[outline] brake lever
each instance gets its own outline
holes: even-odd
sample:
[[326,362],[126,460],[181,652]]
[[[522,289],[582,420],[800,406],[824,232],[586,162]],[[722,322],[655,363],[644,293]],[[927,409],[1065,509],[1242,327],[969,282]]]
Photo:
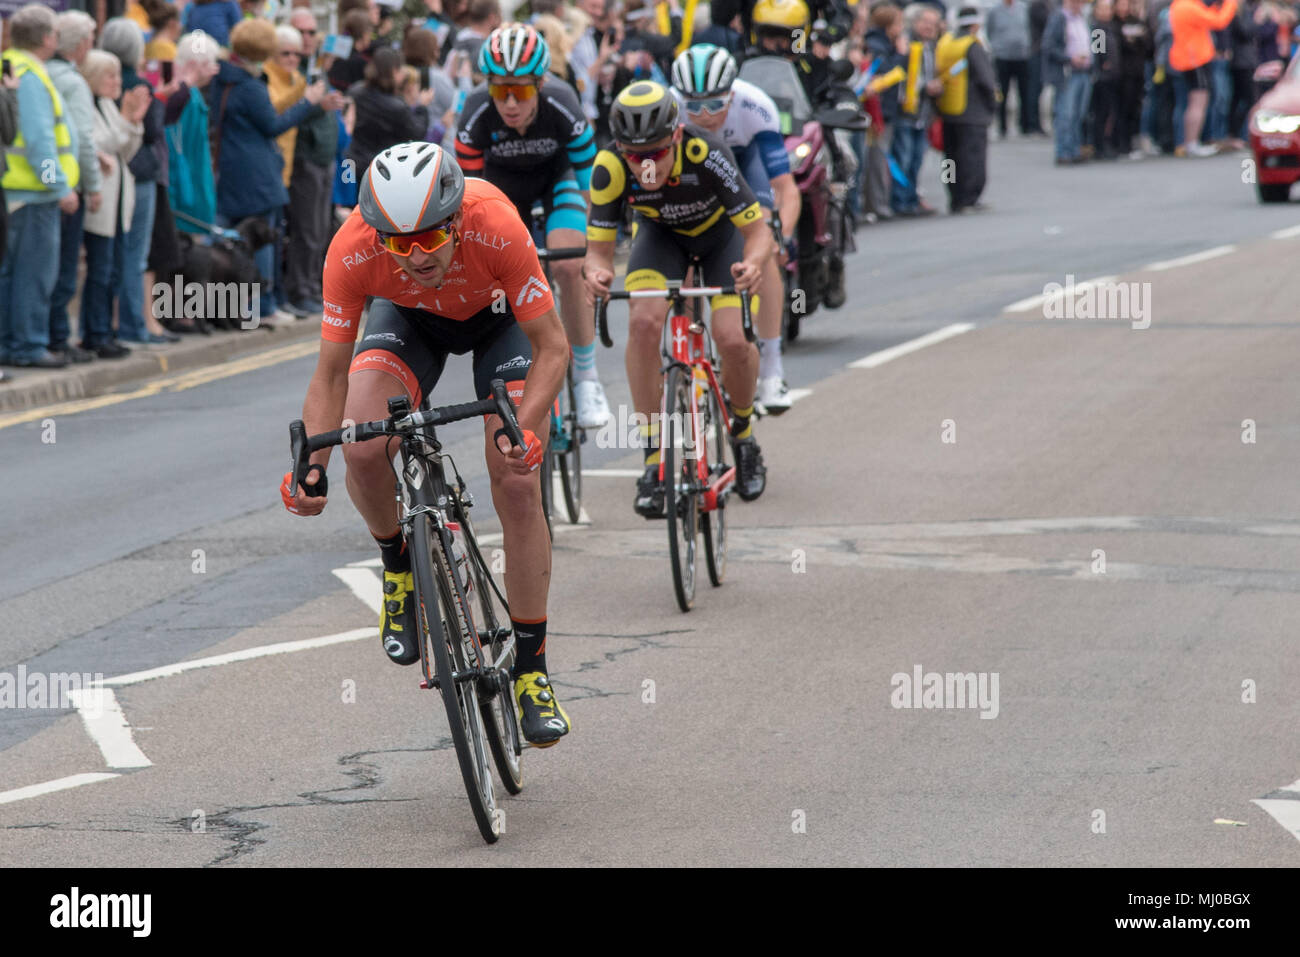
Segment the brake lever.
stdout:
[[525,449],[523,435],[517,419],[515,406],[507,391],[504,381],[500,379],[492,379],[491,388],[497,409],[497,413],[503,421],[503,426],[514,447]]
[[613,348],[613,341],[609,334],[607,322],[607,311],[608,299],[605,297],[596,297],[595,302],[595,307],[600,338],[603,346],[607,348]]
[[305,423],[301,420],[294,420],[289,425],[292,463],[289,495],[296,498],[300,477],[305,478],[306,465],[309,455]]

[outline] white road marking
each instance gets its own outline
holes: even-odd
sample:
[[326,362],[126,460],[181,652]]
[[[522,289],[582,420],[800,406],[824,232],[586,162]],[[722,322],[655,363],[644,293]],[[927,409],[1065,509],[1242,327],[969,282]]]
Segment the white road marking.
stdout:
[[1197,263],[1220,257],[1236,251],[1236,245],[1223,245],[1173,259],[1151,263],[1143,267],[1140,271],[1163,271]]
[[1258,799],[1251,801],[1267,812],[1293,836],[1300,841],[1300,780],[1278,790],[1295,794],[1295,798],[1270,798]]
[[793,388],[788,390],[787,395],[788,401],[792,404],[812,394],[813,390],[809,388]]
[[644,469],[624,469],[611,468],[607,469],[583,469],[583,477],[606,478],[639,478],[643,473]]
[[[1043,293],[1020,300],[1004,308],[1002,312],[1026,312],[1040,307],[1050,299],[1058,299],[1064,297],[1066,289],[1062,288],[1061,292],[1050,295]],[[1073,294],[1078,294],[1096,285],[1103,285],[1113,282],[1117,277],[1113,275],[1108,275],[1086,280],[1076,281],[1072,287]]]
[[192,670],[212,667],[274,655],[283,654],[371,638],[378,635],[378,628],[362,628],[332,635],[260,646],[220,655],[180,662],[148,670],[105,679],[103,683],[105,687],[126,686],[160,678],[169,677]]
[[108,771],[77,774],[41,783],[0,792],[0,805],[40,796],[122,776]]
[[1300,225],[1290,227],[1278,230],[1270,234],[1270,238],[1280,240],[1290,239],[1300,237]]
[[926,347],[967,332],[975,328],[973,323],[956,323],[897,345],[876,352],[850,363],[848,368],[864,369],[873,368]]
[[383,600],[383,594],[381,578],[367,568],[347,567],[333,570],[333,574],[349,587],[354,594],[377,614],[381,612]]
[[78,711],[88,732],[99,748],[109,768],[132,768],[149,767],[153,764],[134,742],[130,726],[125,717],[113,691],[106,687],[94,687],[69,691],[69,698]]

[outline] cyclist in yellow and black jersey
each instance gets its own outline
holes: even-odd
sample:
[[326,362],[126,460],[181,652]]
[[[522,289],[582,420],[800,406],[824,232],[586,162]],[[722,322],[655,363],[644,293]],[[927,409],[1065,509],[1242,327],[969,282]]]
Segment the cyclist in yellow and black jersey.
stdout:
[[[676,98],[659,83],[639,80],[621,91],[610,110],[610,123],[616,150],[601,150],[592,170],[587,253],[583,274],[590,295],[604,295],[612,284],[614,244],[625,204],[636,212],[636,231],[624,281],[626,290],[665,289],[669,280],[683,280],[692,255],[701,257],[699,281],[709,285],[733,284],[746,293],[755,289],[774,246],[755,196],[743,179],[731,152],[720,139],[696,126],[680,124]],[[737,490],[744,501],[757,498],[765,488],[765,470],[751,423],[759,362],[756,346],[744,339],[737,296],[713,298],[711,330],[722,361],[724,385],[732,407],[732,441],[737,463]],[[648,518],[664,517],[664,496],[657,475],[659,461],[657,416],[663,385],[659,349],[666,308],[660,299],[631,300],[626,363],[634,407],[650,424],[642,427],[646,471],[638,481],[635,511]]]

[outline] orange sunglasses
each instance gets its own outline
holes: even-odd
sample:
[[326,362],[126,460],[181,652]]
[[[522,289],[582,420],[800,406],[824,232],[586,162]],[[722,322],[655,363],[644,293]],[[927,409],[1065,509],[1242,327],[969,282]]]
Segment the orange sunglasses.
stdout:
[[518,102],[525,102],[535,97],[539,91],[539,86],[531,83],[523,84],[502,84],[488,83],[488,90],[490,97],[495,100],[504,101],[512,94]]
[[379,238],[385,249],[398,255],[406,257],[411,255],[417,247],[427,254],[434,253],[454,237],[455,230],[451,219],[439,225],[420,232],[400,234],[379,234]]

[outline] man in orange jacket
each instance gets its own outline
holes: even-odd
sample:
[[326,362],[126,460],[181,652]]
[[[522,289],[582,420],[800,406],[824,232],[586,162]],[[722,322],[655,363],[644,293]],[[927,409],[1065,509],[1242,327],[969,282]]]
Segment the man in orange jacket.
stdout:
[[1181,73],[1188,92],[1186,109],[1183,117],[1184,133],[1183,148],[1187,155],[1201,157],[1215,154],[1216,150],[1199,142],[1210,94],[1211,74],[1210,66],[1215,54],[1211,32],[1225,28],[1236,17],[1237,0],[1224,0],[1208,5],[1200,0],[1173,0],[1168,11],[1173,40],[1169,55],[1170,67]]

